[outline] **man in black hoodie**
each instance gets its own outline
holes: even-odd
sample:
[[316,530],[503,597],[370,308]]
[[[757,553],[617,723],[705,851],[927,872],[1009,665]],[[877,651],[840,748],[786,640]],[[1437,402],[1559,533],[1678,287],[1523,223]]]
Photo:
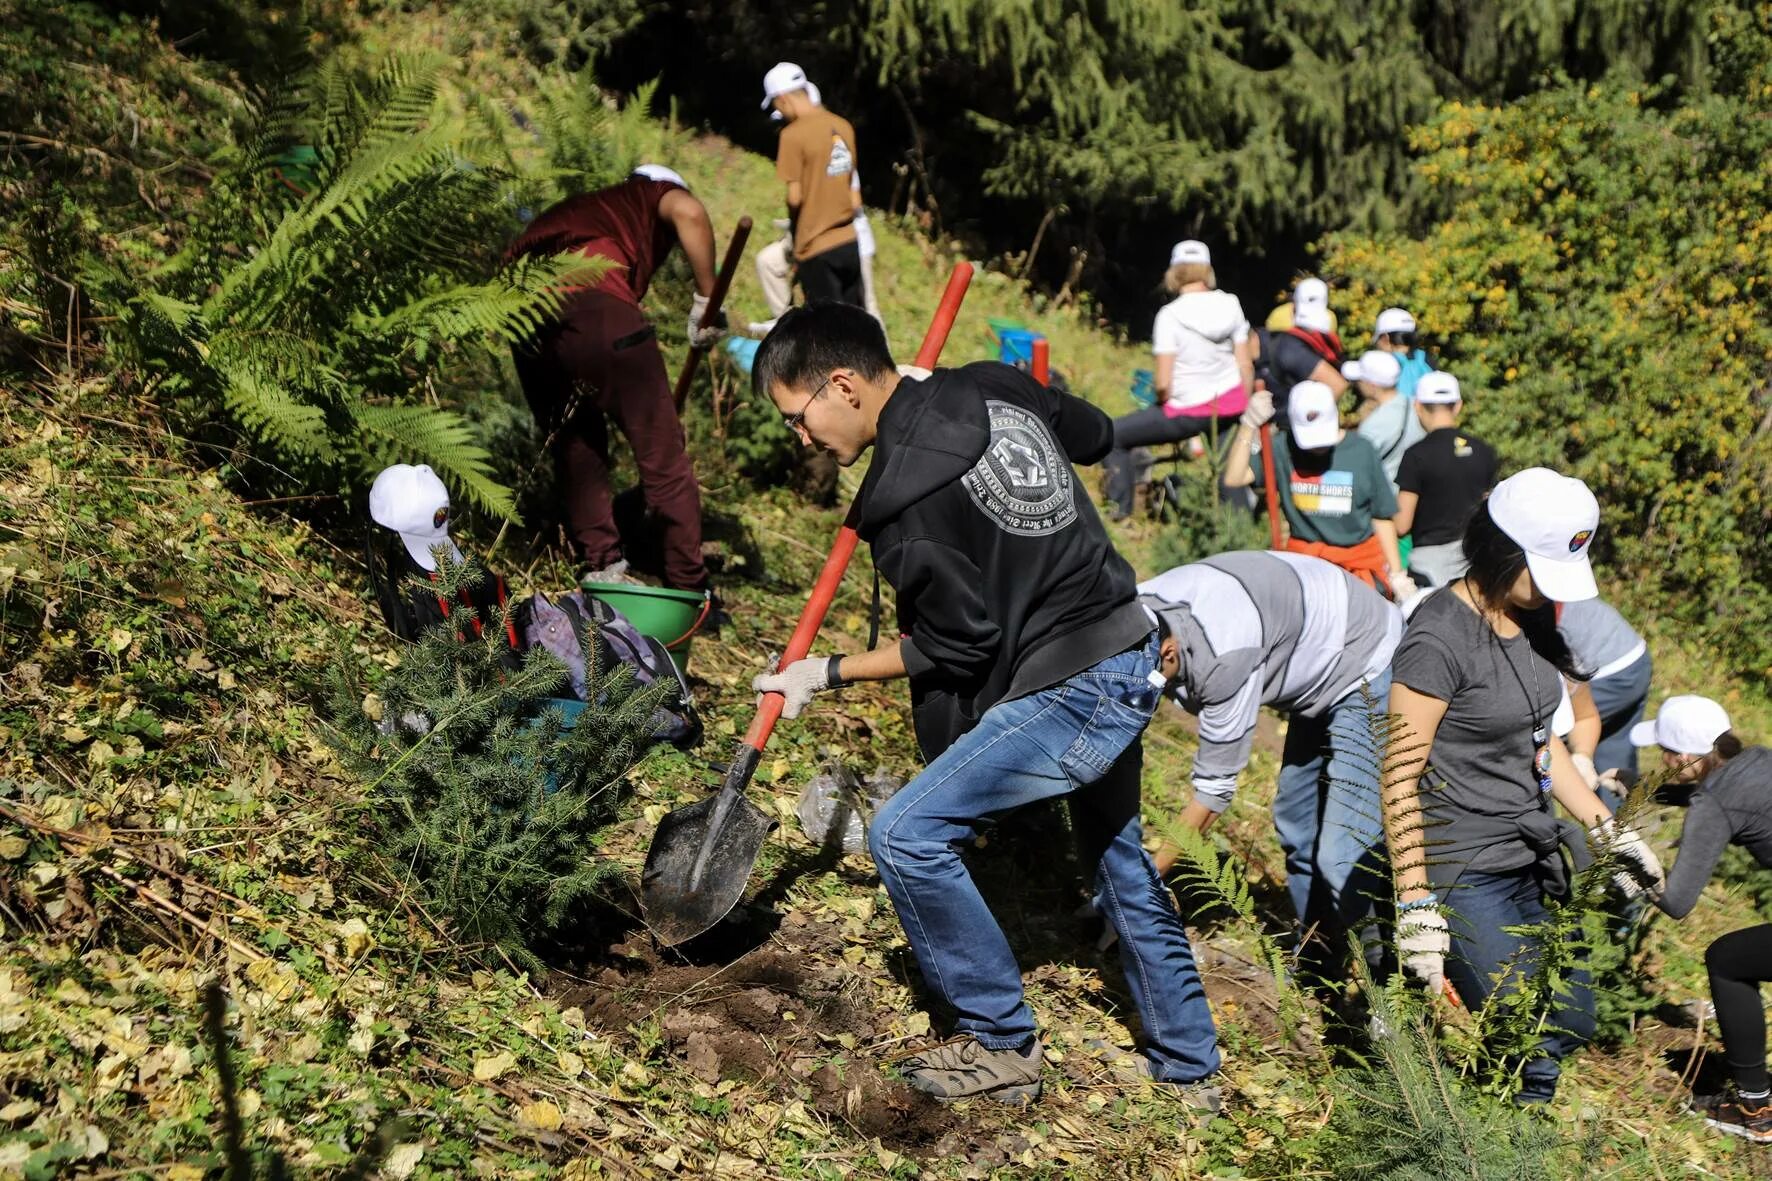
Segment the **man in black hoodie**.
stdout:
[[860,532],[897,597],[901,638],[867,653],[805,659],[754,681],[756,689],[785,694],[784,717],[795,717],[816,693],[861,681],[910,677],[916,733],[928,766],[880,809],[869,832],[870,848],[931,992],[955,1010],[957,1038],[900,1065],[912,1085],[946,1100],[982,1095],[1023,1103],[1039,1095],[1041,1050],[1013,954],[960,858],[982,817],[1073,792],[1073,820],[1105,914],[1120,936],[1124,968],[1144,1029],[1144,1066],[1154,1080],[1175,1083],[1194,1106],[1217,1107],[1215,1032],[1184,929],[1140,839],[1141,738],[1162,689],[1153,619],[1136,603],[1133,572],[1113,548],[1070,464],[1098,462],[1112,446],[1112,422],[1103,412],[1005,365],[988,362],[901,379],[877,323],[858,307],[817,305],[786,313],[757,352],[753,377],[806,444],[820,446],[849,467],[872,446],[876,453],[861,490]]

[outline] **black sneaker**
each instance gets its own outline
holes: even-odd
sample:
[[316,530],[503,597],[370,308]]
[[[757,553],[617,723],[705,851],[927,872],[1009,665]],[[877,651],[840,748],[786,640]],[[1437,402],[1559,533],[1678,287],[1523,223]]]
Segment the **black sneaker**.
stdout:
[[1745,1101],[1738,1099],[1718,1100],[1705,1113],[1705,1123],[1727,1134],[1740,1136],[1756,1144],[1772,1144],[1772,1102],[1764,1099]]

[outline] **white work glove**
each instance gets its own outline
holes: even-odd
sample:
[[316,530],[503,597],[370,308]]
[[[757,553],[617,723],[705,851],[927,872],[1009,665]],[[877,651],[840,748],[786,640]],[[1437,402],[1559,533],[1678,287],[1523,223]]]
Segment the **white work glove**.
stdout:
[[1419,588],[1406,571],[1397,571],[1389,573],[1388,582],[1394,601],[1400,604],[1406,602],[1419,593]]
[[1576,753],[1572,752],[1570,756],[1571,761],[1585,784],[1591,791],[1599,786],[1600,778],[1595,765],[1591,757],[1584,753]]
[[895,367],[900,376],[922,381],[929,379],[932,375],[932,370],[912,364],[899,364]]
[[1450,938],[1447,920],[1436,905],[1408,910],[1398,915],[1396,926],[1399,959],[1408,973],[1435,995],[1443,990],[1445,977],[1445,959],[1450,950]]
[[1651,897],[1659,896],[1665,884],[1664,872],[1657,857],[1649,846],[1634,830],[1618,826],[1611,817],[1588,829],[1588,834],[1596,849],[1617,855],[1619,867],[1612,876],[1613,885],[1627,898],[1635,899],[1647,888]]
[[857,212],[854,217],[852,223],[856,233],[856,240],[859,254],[865,258],[872,258],[876,256],[876,242],[869,221],[865,214]]
[[1245,409],[1241,416],[1240,423],[1256,431],[1263,425],[1273,419],[1275,410],[1272,393],[1266,390],[1257,390],[1250,395]]
[[782,715],[789,719],[797,718],[817,693],[842,686],[843,682],[837,679],[836,670],[840,657],[810,657],[793,662],[786,668],[759,675],[752,680],[752,688],[760,694],[781,693],[785,699]]
[[688,339],[692,348],[705,349],[713,347],[725,332],[726,318],[723,311],[717,312],[705,328],[701,326],[709,304],[709,298],[696,293],[693,298],[688,320]]

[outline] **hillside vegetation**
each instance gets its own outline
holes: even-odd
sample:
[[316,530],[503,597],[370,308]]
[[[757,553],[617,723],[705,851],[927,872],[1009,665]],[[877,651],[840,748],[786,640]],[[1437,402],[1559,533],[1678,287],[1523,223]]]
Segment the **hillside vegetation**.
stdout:
[[[1032,1111],[938,1107],[896,1082],[889,1065],[930,1033],[901,931],[867,858],[815,847],[793,818],[799,790],[832,759],[908,775],[916,764],[902,692],[860,689],[776,733],[755,794],[782,819],[737,922],[686,957],[661,953],[638,924],[631,889],[659,818],[704,793],[752,708],[749,680],[783,644],[839,518],[778,486],[792,443],[722,356],[696,389],[688,422],[736,624],[693,650],[707,743],[611,768],[612,820],[595,832],[597,894],[526,957],[449,919],[397,849],[385,781],[339,753],[337,673],[372,691],[409,659],[373,617],[359,563],[363,475],[387,457],[424,458],[437,443],[416,431],[303,468],[237,401],[252,383],[217,376],[213,334],[241,323],[212,300],[302,226],[310,265],[327,275],[383,258],[349,235],[373,207],[311,216],[358,150],[322,158],[311,196],[249,162],[251,128],[324,126],[315,112],[382,102],[387,78],[431,78],[434,91],[403,129],[454,128],[448,167],[399,168],[414,144],[387,141],[377,184],[494,175],[471,222],[660,157],[707,199],[722,237],[743,213],[766,227],[781,198],[769,161],[674,124],[663,104],[604,105],[590,80],[514,57],[510,12],[341,7],[329,32],[293,38],[336,82],[300,93],[251,63],[184,57],[152,24],[83,7],[0,6],[0,103],[27,114],[0,147],[0,674],[0,1177],[220,1177],[230,1107],[262,1175],[342,1176],[379,1127],[383,1177],[1626,1177],[1754,1176],[1764,1163],[1679,1110],[1693,1077],[1712,1071],[1702,1033],[1664,1023],[1665,1007],[1704,996],[1703,945],[1772,903],[1766,877],[1736,864],[1688,922],[1654,922],[1608,966],[1603,1042],[1581,1054],[1548,1118],[1519,1116],[1467,1035],[1435,1033],[1407,996],[1370,1062],[1320,1043],[1315,1019],[1268,959],[1286,919],[1282,863],[1266,814],[1279,743],[1266,726],[1236,812],[1194,856],[1200,958],[1226,1048],[1230,1111],[1202,1127],[1174,1099],[1123,1073],[1125,986],[1072,911],[1084,895],[1058,809],[1003,824],[977,856],[979,877],[1019,951],[1049,1047],[1048,1095]],[[503,304],[519,281],[492,292],[502,240],[427,239],[406,222],[413,264],[385,286],[341,284],[338,306],[282,322],[292,349],[369,350],[380,369],[326,361],[351,399],[462,428],[484,484],[465,537],[524,588],[562,586],[570,568],[550,541],[549,477],[505,361],[503,320],[375,336],[405,308]],[[1020,318],[1048,334],[1055,364],[1078,391],[1118,413],[1141,350],[1002,274],[979,274],[944,359],[990,356],[989,317]],[[891,341],[910,353],[955,255],[908,223],[882,218],[878,268]],[[1759,686],[1724,692],[1718,663],[1673,612],[1656,613],[1657,692],[1712,691],[1750,735],[1772,732]],[[1193,739],[1180,715],[1166,712],[1149,734],[1146,789],[1154,828],[1180,809]],[[1354,318],[1383,298],[1380,266],[1440,265],[1455,252],[1335,242]],[[140,295],[204,274],[175,296],[219,314],[174,349],[136,332]],[[1141,572],[1200,542],[1190,528],[1137,518],[1116,536]],[[833,607],[825,639],[849,651],[866,643],[870,571],[858,562]],[[1459,320],[1477,385],[1506,357],[1505,321]],[[200,997],[212,979],[226,989],[225,1038],[238,1083],[228,1100]],[[652,307],[674,364],[682,357],[683,284],[665,275]],[[327,388],[307,386],[328,436],[356,439]],[[748,264],[732,296],[735,320],[762,313]],[[287,43],[275,20],[242,30],[235,47]],[[525,517],[503,530],[496,487]],[[1762,577],[1742,549],[1742,594]],[[264,292],[304,291],[282,276]]]

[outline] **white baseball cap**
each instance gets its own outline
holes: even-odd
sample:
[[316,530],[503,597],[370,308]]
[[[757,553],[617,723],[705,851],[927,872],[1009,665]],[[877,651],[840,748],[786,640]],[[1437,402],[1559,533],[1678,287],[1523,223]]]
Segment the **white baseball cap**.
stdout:
[[1488,513],[1496,525],[1523,549],[1533,581],[1544,596],[1557,603],[1595,599],[1599,594],[1588,554],[1599,523],[1599,505],[1583,481],[1539,466],[1522,471],[1500,482],[1487,499]]
[[767,111],[777,97],[793,92],[807,89],[809,85],[805,72],[798,65],[788,62],[780,62],[766,72],[764,80],[764,98],[761,104],[761,109]]
[[656,181],[667,181],[678,185],[688,191],[689,187],[681,175],[672,169],[662,165],[650,163],[639,164],[634,168],[631,175],[639,176]]
[[1297,306],[1312,306],[1327,307],[1329,290],[1327,283],[1318,278],[1309,277],[1299,281],[1294,290],[1292,302]]
[[1301,330],[1328,333],[1333,330],[1333,324],[1327,307],[1313,304],[1299,305],[1294,304],[1293,325]]
[[1197,240],[1182,240],[1173,246],[1170,257],[1170,266],[1188,263],[1210,265],[1211,257],[1209,249],[1205,243]]
[[1299,449],[1312,450],[1330,447],[1339,441],[1340,427],[1335,394],[1325,383],[1309,380],[1295,383],[1288,395],[1288,414],[1293,442]]
[[1732,728],[1727,712],[1716,702],[1698,695],[1682,695],[1666,698],[1654,718],[1635,724],[1628,733],[1631,743],[1638,747],[1657,746],[1672,753],[1697,756],[1711,753],[1718,737]]
[[431,547],[446,545],[455,561],[461,560],[461,553],[450,538],[447,527],[450,505],[447,488],[428,465],[397,464],[384,469],[373,482],[369,497],[371,518],[382,526],[399,533],[408,553],[421,568],[430,571],[438,567]]
[[1356,359],[1344,362],[1341,368],[1341,375],[1350,382],[1365,381],[1380,388],[1395,388],[1401,376],[1401,363],[1393,354],[1380,350],[1369,350]]
[[[809,102],[815,107],[822,106],[822,95],[817,85],[807,81],[805,88]],[[772,121],[780,122],[786,119],[780,110],[770,109],[769,116]]]
[[1459,383],[1455,376],[1445,371],[1435,370],[1421,376],[1418,380],[1413,397],[1418,403],[1434,405],[1451,405],[1461,401],[1461,392]]
[[1415,318],[1405,309],[1398,307],[1390,307],[1380,312],[1375,325],[1374,338],[1388,334],[1403,333],[1414,333],[1417,329]]

